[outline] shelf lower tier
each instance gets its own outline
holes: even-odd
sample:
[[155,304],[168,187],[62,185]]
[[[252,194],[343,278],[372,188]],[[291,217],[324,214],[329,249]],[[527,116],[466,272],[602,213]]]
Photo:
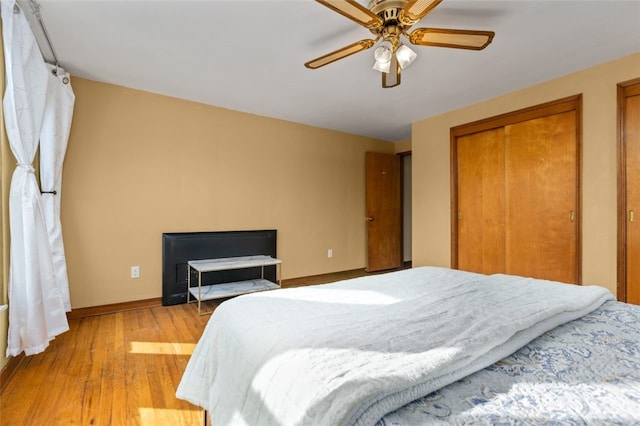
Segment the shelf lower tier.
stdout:
[[278,285],[270,281],[263,279],[253,279],[255,280],[250,280],[226,283],[201,286],[201,298],[198,297],[198,286],[189,288],[189,291],[196,301],[200,299],[201,301],[210,300],[235,296],[243,294],[280,288]]

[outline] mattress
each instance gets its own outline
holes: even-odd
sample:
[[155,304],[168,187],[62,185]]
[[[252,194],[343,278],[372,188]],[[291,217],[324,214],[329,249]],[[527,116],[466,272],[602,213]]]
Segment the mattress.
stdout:
[[533,424],[578,425],[640,425],[640,307],[610,300],[596,310],[578,319],[557,327],[534,340],[513,354],[480,371],[415,401],[385,416],[378,422],[378,426],[396,426],[486,424],[512,425]]

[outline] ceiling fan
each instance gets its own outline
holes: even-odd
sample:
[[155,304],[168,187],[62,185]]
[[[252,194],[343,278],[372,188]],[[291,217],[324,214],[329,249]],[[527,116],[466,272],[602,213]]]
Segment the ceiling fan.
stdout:
[[401,42],[401,36],[406,37],[410,43],[416,45],[481,50],[490,44],[494,36],[493,31],[427,28],[417,28],[410,32],[410,28],[435,8],[443,0],[371,0],[367,8],[353,0],[315,0],[319,3],[337,12],[370,30],[375,39],[364,39],[305,63],[306,68],[315,69],[370,48],[382,40],[374,52],[375,63],[373,68],[382,73],[382,88],[391,88],[400,84],[402,70],[412,63],[417,55],[407,46]]

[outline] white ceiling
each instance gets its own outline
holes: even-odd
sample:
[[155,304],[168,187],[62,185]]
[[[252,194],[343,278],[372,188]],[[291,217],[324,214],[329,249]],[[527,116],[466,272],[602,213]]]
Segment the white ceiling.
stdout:
[[[373,70],[373,48],[316,70],[306,69],[303,65],[306,61],[370,36],[368,30],[312,0],[40,0],[42,16],[60,62],[72,75],[251,113],[392,141],[409,139],[413,122],[640,51],[640,0],[615,1],[611,0],[529,1],[520,0],[480,1],[446,0],[414,27],[431,27],[491,30],[496,33],[493,43],[483,51],[477,51],[415,46],[419,58],[403,72],[401,86],[382,90],[380,73]],[[44,56],[51,61],[51,52],[43,46]],[[27,0],[19,0],[25,10],[30,11]],[[38,26],[34,30],[38,39],[43,40]]]

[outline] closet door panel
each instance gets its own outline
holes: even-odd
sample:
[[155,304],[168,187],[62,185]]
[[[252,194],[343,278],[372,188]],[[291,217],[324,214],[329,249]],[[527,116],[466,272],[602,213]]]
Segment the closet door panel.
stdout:
[[505,272],[504,230],[504,128],[499,128],[457,138],[458,214],[458,269],[488,274]]
[[626,152],[626,202],[627,206],[626,217],[626,284],[627,302],[636,304],[640,304],[640,95],[626,97],[625,114],[625,132],[624,136]]
[[576,111],[571,111],[505,126],[505,217],[506,273],[573,283],[577,282],[576,265],[577,209],[577,160]]

